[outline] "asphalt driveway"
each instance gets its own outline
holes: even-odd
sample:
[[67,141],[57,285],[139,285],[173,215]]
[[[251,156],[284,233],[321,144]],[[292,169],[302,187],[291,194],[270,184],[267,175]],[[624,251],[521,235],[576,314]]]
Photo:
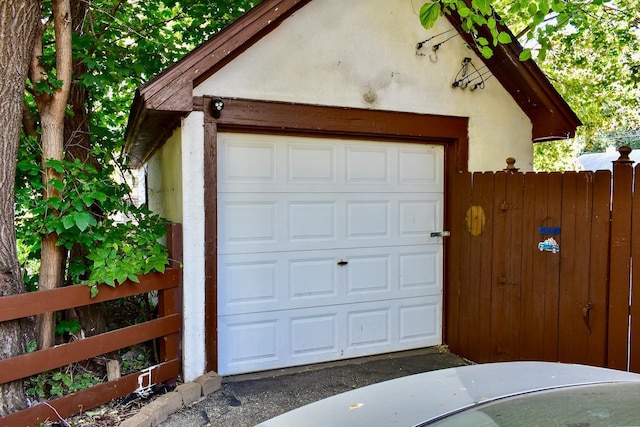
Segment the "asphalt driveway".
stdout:
[[434,370],[470,364],[471,363],[439,346],[424,349],[356,359],[346,361],[315,365],[223,378],[222,389],[199,402],[181,410],[171,416],[158,426],[164,427],[219,426],[231,426],[235,427],[252,426],[283,413],[321,399],[360,387],[408,375]]

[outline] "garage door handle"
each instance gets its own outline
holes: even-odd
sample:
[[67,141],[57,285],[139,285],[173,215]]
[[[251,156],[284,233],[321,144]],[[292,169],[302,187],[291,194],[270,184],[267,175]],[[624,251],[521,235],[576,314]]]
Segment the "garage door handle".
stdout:
[[337,264],[340,266],[347,265],[348,263],[348,261],[343,259],[341,259],[337,261]]

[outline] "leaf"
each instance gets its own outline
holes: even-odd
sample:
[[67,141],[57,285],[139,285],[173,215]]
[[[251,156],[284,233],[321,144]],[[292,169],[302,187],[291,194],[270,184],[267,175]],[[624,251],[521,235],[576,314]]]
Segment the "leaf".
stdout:
[[86,193],[81,196],[83,203],[86,207],[90,207],[93,203],[95,199],[93,198],[91,194],[88,194]]
[[488,40],[484,37],[479,37],[477,40],[478,44],[481,46],[487,46],[489,44]]
[[420,21],[422,25],[425,29],[431,29],[435,24],[441,13],[440,2],[430,2],[423,5],[420,11]]
[[471,11],[470,9],[466,7],[463,7],[458,10],[459,15],[464,18],[469,17],[471,13]]
[[77,228],[81,231],[85,231],[90,225],[94,225],[97,223],[94,217],[88,212],[83,211],[81,212],[77,212],[73,214],[73,219]]
[[491,15],[492,10],[491,9],[491,5],[489,0],[473,0],[472,2],[472,6],[479,11],[484,15],[487,16]]
[[53,159],[48,159],[46,163],[47,167],[48,167],[59,173],[64,173],[64,167],[61,161]]
[[483,57],[487,59],[491,58],[493,55],[493,51],[490,47],[486,46],[485,46],[481,48],[480,51]]
[[565,3],[562,1],[554,1],[552,4],[552,10],[557,13],[563,12],[565,9]]
[[531,50],[527,48],[520,53],[519,58],[520,61],[526,61],[532,58]]
[[64,184],[62,180],[53,178],[55,179],[50,179],[48,182],[48,184],[58,191],[61,192],[65,191],[64,190]]
[[62,224],[66,230],[67,230],[73,227],[76,223],[74,217],[70,215],[65,215],[67,216],[62,217]]
[[498,36],[498,41],[502,44],[507,44],[512,42],[512,39],[510,35],[506,32],[500,32]]

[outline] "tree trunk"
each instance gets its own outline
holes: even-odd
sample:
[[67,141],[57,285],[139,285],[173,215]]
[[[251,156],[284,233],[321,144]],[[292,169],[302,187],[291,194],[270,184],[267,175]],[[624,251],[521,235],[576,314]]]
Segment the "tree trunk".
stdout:
[[[22,116],[22,109],[26,78],[35,35],[36,25],[40,16],[40,2],[36,0],[1,0],[0,5],[0,89],[0,130],[0,207],[0,297],[25,292],[17,256],[14,217],[14,193],[17,152]],[[0,359],[9,358],[25,352],[25,345],[19,321],[0,323]],[[21,381],[0,385],[0,416],[22,409],[26,406],[25,396]]]
[[[52,168],[46,166],[47,160],[62,160],[64,151],[64,121],[71,81],[72,58],[71,22],[70,0],[53,0],[52,5],[54,25],[56,56],[56,78],[63,84],[51,94],[44,93],[36,96],[36,102],[40,113],[42,133],[41,137],[43,169],[44,198],[60,197],[60,192],[51,184],[51,180],[62,180],[61,175]],[[39,274],[39,290],[55,289],[63,284],[65,252],[63,247],[57,245],[58,235],[54,232],[43,237],[41,251],[41,262]],[[38,317],[38,345],[41,349],[53,346],[55,338],[55,322],[54,313],[46,313]],[[42,67],[37,58],[41,44],[33,51],[36,58],[32,58],[32,78],[33,82],[46,80],[46,76],[42,72]]]

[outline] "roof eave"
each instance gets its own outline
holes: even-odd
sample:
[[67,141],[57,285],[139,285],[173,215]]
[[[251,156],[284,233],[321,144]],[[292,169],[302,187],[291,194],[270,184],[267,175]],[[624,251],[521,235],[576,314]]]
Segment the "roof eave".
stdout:
[[[258,39],[277,28],[285,19],[311,0],[267,0],[260,3],[217,34],[210,40],[204,43],[160,74],[139,88],[135,95],[132,105],[128,124],[125,135],[125,150],[129,155],[131,167],[138,167],[148,160],[153,152],[164,142],[179,123],[180,119],[193,110],[193,87],[214,73],[253,44]],[[162,122],[164,126],[154,126]]]

